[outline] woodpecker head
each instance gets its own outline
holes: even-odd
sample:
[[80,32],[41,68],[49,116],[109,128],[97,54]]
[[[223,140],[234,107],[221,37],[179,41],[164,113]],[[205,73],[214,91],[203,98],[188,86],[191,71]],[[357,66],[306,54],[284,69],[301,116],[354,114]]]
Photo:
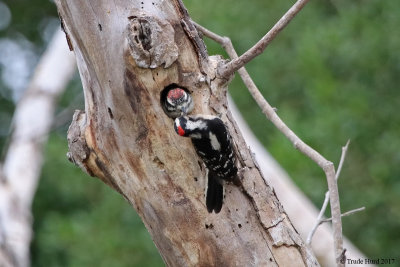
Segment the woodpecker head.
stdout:
[[206,122],[203,120],[199,119],[195,116],[182,116],[177,118],[176,117],[174,124],[174,128],[177,134],[181,136],[194,138],[195,139],[201,139],[204,133],[207,128]]
[[168,91],[165,101],[165,108],[169,117],[175,118],[182,115],[186,115],[187,113],[191,112],[194,106],[192,99],[192,98],[189,93],[185,90],[181,88],[177,87],[172,89]]

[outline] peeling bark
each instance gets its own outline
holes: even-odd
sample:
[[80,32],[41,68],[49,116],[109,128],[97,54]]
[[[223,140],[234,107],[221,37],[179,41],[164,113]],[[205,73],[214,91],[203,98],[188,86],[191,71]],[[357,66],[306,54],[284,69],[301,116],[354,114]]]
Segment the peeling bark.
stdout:
[[[68,134],[69,158],[89,174],[97,177],[123,195],[135,208],[149,231],[166,264],[172,266],[319,266],[315,258],[298,235],[271,188],[265,182],[228,108],[226,95],[229,81],[218,78],[216,74],[217,67],[224,60],[218,56],[208,57],[204,45],[180,0],[156,0],[143,2],[119,0],[115,1],[73,1],[57,0],[57,5],[76,56],[85,94],[85,111],[76,111]],[[204,189],[206,183],[205,168],[197,157],[190,140],[177,136],[173,128],[173,121],[165,115],[160,105],[160,94],[165,87],[174,83],[187,88],[192,94],[195,104],[192,114],[218,114],[228,127],[232,136],[240,173],[239,185],[227,184],[224,205],[219,214],[209,214],[205,206]]]

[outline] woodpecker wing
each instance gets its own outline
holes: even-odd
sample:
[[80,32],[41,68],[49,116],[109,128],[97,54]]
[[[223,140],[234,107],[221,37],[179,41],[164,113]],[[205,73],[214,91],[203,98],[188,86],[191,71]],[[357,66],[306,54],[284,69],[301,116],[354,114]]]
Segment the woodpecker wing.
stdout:
[[201,139],[191,139],[194,145],[198,154],[202,159],[209,170],[214,172],[217,177],[226,180],[230,180],[237,174],[237,169],[235,166],[235,160],[232,147],[230,135],[221,119],[217,117],[207,121],[207,128],[203,130]]
[[237,173],[237,169],[235,165],[235,159],[231,142],[231,138],[227,129],[221,119],[215,116],[203,115],[195,116],[182,116],[175,119],[174,126],[176,132],[181,136],[190,137],[197,153],[208,169],[208,186],[206,196],[206,205],[209,212],[215,211],[216,214],[221,210],[223,202],[223,187],[222,180],[230,181]]

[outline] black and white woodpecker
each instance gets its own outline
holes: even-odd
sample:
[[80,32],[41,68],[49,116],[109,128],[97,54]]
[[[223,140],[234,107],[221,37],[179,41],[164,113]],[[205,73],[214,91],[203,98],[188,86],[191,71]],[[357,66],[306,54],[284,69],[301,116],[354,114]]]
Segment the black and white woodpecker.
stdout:
[[166,96],[165,96],[163,101],[162,106],[164,110],[167,115],[168,116],[174,119],[180,116],[185,115],[189,113],[193,110],[194,104],[192,98],[190,94],[187,90],[184,89],[179,87],[175,87],[168,90]]
[[176,132],[181,136],[190,137],[193,144],[198,155],[202,160],[208,169],[208,185],[206,195],[206,204],[208,212],[212,212],[219,213],[222,207],[223,201],[223,180],[228,181],[232,181],[238,171],[235,165],[235,158],[231,142],[231,137],[226,127],[221,119],[215,116],[207,115],[197,115],[195,116],[182,116],[175,119],[174,126]]

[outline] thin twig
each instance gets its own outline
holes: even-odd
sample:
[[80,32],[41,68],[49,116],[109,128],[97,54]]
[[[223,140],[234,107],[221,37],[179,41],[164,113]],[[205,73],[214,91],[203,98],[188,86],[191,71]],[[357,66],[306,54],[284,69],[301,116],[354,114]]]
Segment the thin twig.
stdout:
[[[341,213],[341,217],[343,217],[348,216],[361,211],[365,210],[365,207],[359,207],[361,208],[354,209],[346,212],[342,214]],[[321,224],[327,222],[333,221],[332,220],[332,218],[326,218],[328,219],[323,219],[318,223]]]
[[306,240],[306,244],[309,245],[311,244],[312,238],[321,222],[323,220],[322,218],[326,210],[327,206],[329,202],[329,192],[328,190],[325,194],[325,198],[321,209],[317,217],[316,221],[309,234]]
[[[335,254],[336,261],[338,266],[345,266],[339,260],[343,250],[343,241],[341,217],[339,196],[338,189],[335,177],[335,171],[333,163],[327,160],[316,151],[305,143],[282,121],[268,102],[264,98],[244,67],[239,67],[238,72],[246,86],[266,117],[291,141],[295,148],[311,159],[319,165],[325,173],[328,185],[331,207],[332,220]],[[206,36],[215,41],[221,44],[231,58],[232,59],[237,58],[237,54],[229,38],[220,36],[195,23],[196,27]],[[296,4],[300,2],[299,0]]]
[[269,44],[277,35],[282,29],[286,27],[289,23],[296,15],[307,3],[310,0],[298,0],[281,18],[262,39],[256,43],[256,44],[243,54],[240,57],[232,58],[233,60],[226,64],[221,66],[218,71],[222,77],[228,77],[264,51]]
[[[325,194],[325,198],[323,204],[316,221],[309,234],[306,240],[306,244],[310,245],[312,240],[312,238],[321,222],[323,220],[323,216],[325,213],[329,200],[330,194],[328,190]],[[350,143],[349,139],[346,144],[342,149],[341,157],[340,159],[338,168],[336,173],[335,180],[337,182],[347,153],[348,147]]]
[[343,147],[342,148],[342,152],[338,167],[336,173],[335,179],[338,180],[339,177],[342,169],[345,158],[347,153],[348,147],[350,143],[350,139],[345,143],[347,144]]

